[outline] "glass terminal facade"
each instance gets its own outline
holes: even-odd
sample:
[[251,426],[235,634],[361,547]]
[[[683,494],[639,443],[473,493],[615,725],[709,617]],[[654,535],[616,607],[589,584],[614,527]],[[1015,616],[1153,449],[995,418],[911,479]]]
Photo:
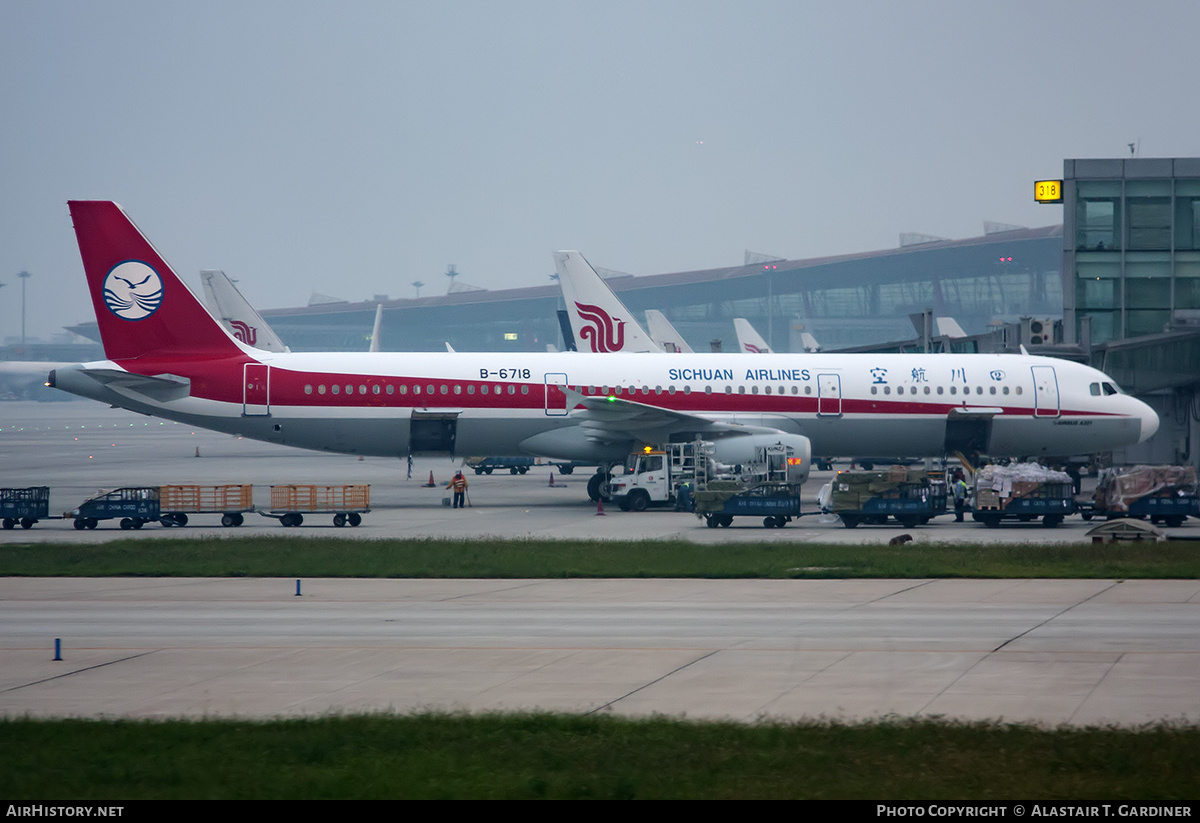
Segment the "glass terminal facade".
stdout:
[[[909,316],[931,308],[935,316],[954,318],[968,334],[983,334],[1000,322],[1014,322],[1025,316],[1059,318],[1063,310],[1061,225],[1032,229],[1008,227],[974,238],[923,242],[886,250],[812,259],[789,260],[669,274],[617,277],[607,281],[640,323],[645,309],[661,310],[696,351],[707,351],[712,340],[721,340],[725,352],[737,349],[732,320],[746,317],[777,352],[803,351],[802,332],[813,334],[825,350],[909,340],[916,334]],[[440,351],[448,341],[458,351],[543,351],[547,343],[562,346],[556,313],[563,305],[557,284],[523,289],[461,293],[384,302],[382,342],[385,351]],[[262,312],[267,321],[294,350],[365,350],[375,311],[373,303],[340,303]]]
[[1064,296],[1064,318],[1069,342],[1099,343],[1168,332],[1190,313],[1200,310],[1200,158],[1131,158],[1064,161],[1064,269],[1074,274]]

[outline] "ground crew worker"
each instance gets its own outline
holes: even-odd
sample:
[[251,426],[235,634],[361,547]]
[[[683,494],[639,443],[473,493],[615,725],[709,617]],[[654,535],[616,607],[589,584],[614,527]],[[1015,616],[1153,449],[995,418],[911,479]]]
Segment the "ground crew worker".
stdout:
[[963,522],[968,488],[961,470],[955,470],[952,488],[956,517],[954,522]]
[[465,496],[468,484],[461,471],[457,471],[450,485],[453,493],[453,508],[464,508]]

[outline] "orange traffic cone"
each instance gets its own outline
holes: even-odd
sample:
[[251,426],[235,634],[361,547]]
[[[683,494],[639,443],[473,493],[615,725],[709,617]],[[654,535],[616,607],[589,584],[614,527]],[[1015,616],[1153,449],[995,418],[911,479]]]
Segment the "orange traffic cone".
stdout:
[[432,469],[430,472],[429,479],[428,483],[427,483],[422,486],[427,488],[431,487],[435,488],[436,486]]
[[549,483],[549,487],[553,488],[554,486],[554,475],[552,471],[550,474]]
[[603,498],[597,498],[597,505],[596,516],[606,516],[604,511],[603,502]]

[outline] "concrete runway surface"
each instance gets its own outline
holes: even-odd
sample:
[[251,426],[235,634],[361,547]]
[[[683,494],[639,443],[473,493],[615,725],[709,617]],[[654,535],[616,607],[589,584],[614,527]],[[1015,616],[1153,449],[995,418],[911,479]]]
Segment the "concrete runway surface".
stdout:
[[[1200,709],[1200,581],[992,580],[707,581],[703,580],[304,580],[299,598],[292,579],[0,579],[0,712],[6,715],[114,717],[223,716],[263,717],[413,710],[541,710],[736,719],[930,717],[1082,725],[1135,725],[1163,720],[1196,722]],[[52,661],[53,638],[62,638],[63,661]]]
[[[1200,708],[1200,581],[861,580],[833,581],[578,580],[572,581],[306,580],[297,598],[294,579],[0,579],[0,713],[12,716],[278,716],[367,711],[532,709],[753,720],[758,718],[928,716],[1083,725],[1197,719]],[[691,515],[668,512],[597,514],[586,496],[587,471],[565,477],[542,466],[523,476],[470,474],[472,507],[458,512],[440,504],[445,488],[421,488],[431,471],[440,485],[449,480],[460,461],[419,457],[408,481],[403,461],[312,453],[249,441],[80,402],[0,404],[0,486],[51,485],[51,511],[63,512],[104,487],[190,483],[256,483],[256,503],[267,503],[269,483],[372,483],[372,509],[360,527],[336,529],[326,518],[311,518],[287,535],[596,538],[680,538],[699,542],[818,540],[854,544],[886,541],[903,528],[863,527],[853,531],[807,516],[783,529],[763,529],[751,519],[730,529],[709,529]],[[216,515],[197,515],[187,528],[122,531],[110,520],[94,531],[76,531],[64,519],[0,533],[0,540],[19,542],[286,533],[277,521],[252,516],[241,529],[221,529]],[[916,540],[1001,542],[1082,541],[1089,526],[1075,517],[1056,530],[1032,524],[994,530],[944,517],[911,532]],[[51,660],[54,638],[63,639],[64,661]],[[805,489],[813,497],[823,480],[818,473]],[[1175,535],[1197,535],[1195,520]]]

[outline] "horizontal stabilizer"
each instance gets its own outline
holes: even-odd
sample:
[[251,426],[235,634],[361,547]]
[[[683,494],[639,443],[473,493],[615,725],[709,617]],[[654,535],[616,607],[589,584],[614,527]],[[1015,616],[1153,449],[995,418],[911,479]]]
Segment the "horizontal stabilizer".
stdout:
[[82,369],[81,373],[111,389],[127,395],[134,394],[159,402],[165,402],[189,396],[191,385],[190,379],[176,375],[164,374],[149,376],[135,374],[118,369],[96,368],[98,369]]

